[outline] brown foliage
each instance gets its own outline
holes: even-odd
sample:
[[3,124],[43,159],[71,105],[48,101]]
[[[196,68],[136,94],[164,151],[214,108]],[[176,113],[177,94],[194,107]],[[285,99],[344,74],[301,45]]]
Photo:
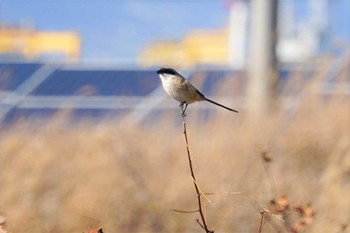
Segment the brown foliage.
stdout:
[[[6,218],[6,229],[12,233],[39,232],[81,232],[85,229],[95,229],[102,226],[105,232],[184,232],[199,231],[192,214],[180,214],[168,209],[194,210],[197,196],[193,193],[193,182],[189,174],[182,136],[181,117],[178,108],[173,115],[171,111],[159,115],[157,120],[144,122],[140,125],[127,124],[120,118],[110,119],[98,124],[89,121],[66,124],[63,120],[51,121],[47,124],[41,121],[40,126],[24,122],[8,129],[2,128],[0,132],[0,211]],[[286,218],[290,224],[289,228],[299,233],[307,226],[308,232],[337,232],[342,224],[347,227],[349,213],[350,199],[346,198],[350,192],[349,178],[350,156],[350,119],[349,96],[341,95],[323,97],[313,91],[316,85],[303,85],[296,88],[304,98],[299,100],[294,112],[269,114],[265,120],[255,122],[242,110],[237,116],[225,111],[218,111],[206,118],[193,106],[188,106],[187,129],[195,166],[197,181],[203,192],[216,192],[239,191],[242,195],[215,195],[210,197],[216,207],[207,217],[211,226],[222,219],[228,209],[233,209],[219,230],[223,232],[256,232],[259,225],[256,206],[269,208],[269,200],[274,199],[270,214],[283,215],[286,211],[294,214]],[[288,231],[280,220],[272,217],[263,228],[263,232],[273,232],[276,227],[283,232]],[[258,153],[256,151],[262,144],[267,148]],[[291,94],[292,101],[297,98]],[[308,205],[302,203],[312,203],[312,207]]]

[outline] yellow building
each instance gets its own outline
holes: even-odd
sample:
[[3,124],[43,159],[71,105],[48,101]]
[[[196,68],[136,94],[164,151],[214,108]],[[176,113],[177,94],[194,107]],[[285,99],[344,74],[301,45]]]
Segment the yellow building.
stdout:
[[81,41],[80,37],[76,32],[70,31],[61,32],[53,31],[47,31],[41,32],[30,28],[16,27],[12,27],[0,25],[0,54],[17,54],[24,56],[26,60],[30,61],[36,59],[41,55],[45,55],[56,54],[63,55],[70,62],[78,62],[80,58],[81,45]]
[[228,31],[225,29],[219,29],[215,30],[196,30],[188,34],[180,41],[158,41],[147,46],[141,53],[139,60],[142,65],[147,67],[154,66],[161,66],[165,64],[178,67],[184,67],[207,64],[222,65],[228,65],[229,54],[228,49]]

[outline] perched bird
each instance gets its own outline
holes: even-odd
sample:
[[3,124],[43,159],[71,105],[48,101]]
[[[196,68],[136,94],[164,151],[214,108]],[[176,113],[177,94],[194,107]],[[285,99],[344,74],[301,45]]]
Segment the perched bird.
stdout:
[[225,106],[207,98],[199,91],[185,78],[178,73],[175,69],[171,68],[162,68],[157,71],[161,80],[163,88],[167,94],[176,100],[180,102],[180,108],[184,107],[183,114],[186,109],[187,105],[199,101],[207,101],[211,103],[226,109],[230,111],[238,113],[238,111],[231,108]]

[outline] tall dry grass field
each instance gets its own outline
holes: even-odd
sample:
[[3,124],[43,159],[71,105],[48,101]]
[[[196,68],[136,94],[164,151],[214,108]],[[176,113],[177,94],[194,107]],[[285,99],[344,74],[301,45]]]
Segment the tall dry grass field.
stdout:
[[[170,209],[191,210],[197,209],[196,196],[189,170],[183,138],[181,117],[179,109],[174,118],[166,115],[160,120],[139,125],[120,124],[120,119],[109,120],[98,124],[83,122],[67,125],[60,119],[38,126],[23,122],[0,132],[0,215],[6,218],[5,230],[13,233],[36,232],[85,232],[91,228],[102,227],[105,232],[203,232],[194,219],[199,218],[198,213],[191,214],[177,213]],[[258,121],[248,116],[243,109],[239,115],[215,109],[215,115],[207,120],[190,105],[188,112],[187,128],[191,152],[195,159],[197,181],[203,192],[238,192],[242,194],[220,194],[208,196],[216,206],[207,203],[207,216],[209,227],[213,227],[231,210],[224,223],[219,226],[216,232],[258,232],[260,211],[264,207],[272,213],[276,211],[272,203],[285,194],[288,201],[290,214],[285,224],[278,217],[278,213],[269,216],[261,232],[288,232],[299,217],[293,211],[295,202],[313,209],[312,221],[306,225],[306,232],[349,232],[350,202],[350,96],[342,95],[319,96],[320,83],[316,81],[309,84],[293,84],[299,91],[297,96],[288,95],[294,101],[298,99],[296,111],[270,114]],[[337,88],[343,88],[342,83]]]

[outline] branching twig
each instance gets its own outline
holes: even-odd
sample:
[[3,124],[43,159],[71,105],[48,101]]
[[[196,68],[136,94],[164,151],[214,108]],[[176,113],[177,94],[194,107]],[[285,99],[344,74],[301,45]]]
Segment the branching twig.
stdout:
[[201,195],[215,208],[217,208],[212,201],[208,198],[204,192],[202,192],[202,191],[196,181],[197,180],[192,179],[193,181],[196,185],[198,187],[199,195]]
[[266,219],[264,215],[265,213],[269,215],[270,216],[274,217],[280,221],[284,223],[285,223],[285,220],[283,219],[279,216],[270,212],[270,211],[264,208],[260,211],[261,217],[259,227],[258,233],[261,233],[262,232],[262,228],[264,223],[264,219],[265,221]]
[[225,215],[221,220],[221,221],[216,224],[212,229],[212,231],[213,231],[222,224],[223,224],[227,217],[232,213],[233,209],[232,207]]
[[264,213],[269,213],[269,211],[263,208],[260,212],[261,216],[259,227],[258,232],[259,233],[263,232],[262,231],[264,220]]
[[200,219],[196,219],[196,221],[202,229],[206,230],[202,224],[199,220]]
[[184,107],[183,103],[182,105],[180,105],[180,106],[182,110],[183,126],[183,130],[184,138],[186,146],[187,153],[190,170],[194,185],[197,195],[198,206],[198,210],[200,214],[201,220],[202,221],[201,223],[198,219],[197,221],[200,226],[207,232],[205,233],[210,233],[214,231],[209,230],[208,227],[206,219],[203,212],[202,205],[201,194],[200,190],[196,181],[196,178],[194,172],[192,160],[189,147],[187,134],[185,118],[186,116],[185,109],[186,111],[187,103]]
[[201,228],[205,230],[206,233],[214,233],[214,229],[215,229],[221,225],[231,213],[233,209],[230,209],[220,221],[210,230],[208,229],[207,218],[207,205],[205,205],[205,209],[203,210],[201,197],[203,196],[215,209],[216,207],[213,203],[207,196],[208,195],[225,194],[240,194],[240,192],[214,192],[206,193],[201,190],[197,182],[194,171],[194,165],[189,146],[185,119],[186,115],[186,109],[187,105],[186,103],[182,103],[181,102],[180,107],[182,111],[183,125],[183,132],[186,148],[191,175],[194,186],[197,194],[198,210],[192,211],[184,211],[172,209],[174,211],[182,213],[192,213],[199,212],[200,216],[200,219],[196,219],[196,221],[200,226]]

